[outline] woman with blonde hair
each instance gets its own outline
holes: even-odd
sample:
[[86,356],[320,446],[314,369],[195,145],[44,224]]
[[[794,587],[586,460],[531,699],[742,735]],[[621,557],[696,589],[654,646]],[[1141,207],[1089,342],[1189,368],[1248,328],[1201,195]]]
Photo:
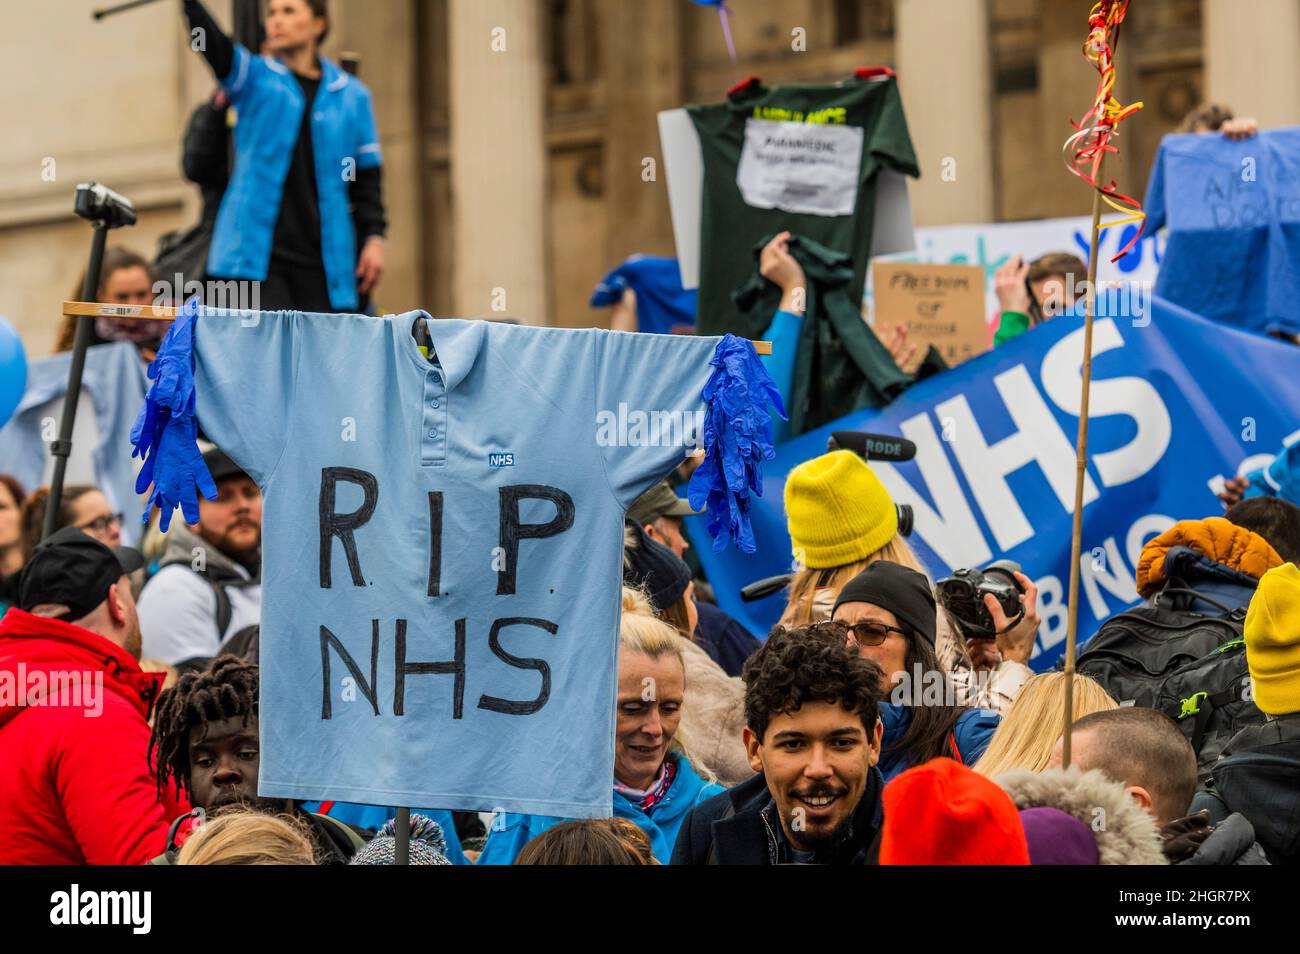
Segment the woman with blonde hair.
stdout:
[[[724,791],[722,787],[693,767],[684,713],[688,679],[682,648],[691,644],[670,625],[655,617],[644,595],[625,586],[620,626],[613,771],[613,816],[628,819],[648,834],[655,859],[667,865],[681,824],[694,806]],[[502,813],[494,818],[478,864],[511,864],[527,843],[539,834],[570,819],[553,816]]]
[[[1026,769],[1039,773],[1047,768],[1054,748],[1064,730],[1064,673],[1053,672],[1036,675],[1029,679],[995,731],[984,754],[973,768],[977,772],[991,778],[1013,769]],[[1119,708],[1096,680],[1076,672],[1074,679],[1071,723],[1091,713]]]
[[[728,787],[753,777],[742,736],[744,725],[744,684],[740,678],[728,676],[714,660],[696,643],[689,639],[679,638],[677,649],[681,657],[690,691],[683,707],[678,740],[689,746],[692,764],[704,777]],[[642,638],[655,638],[654,634],[661,631],[660,623],[672,624],[672,620],[656,610],[643,589],[624,586],[623,632]]]
[[256,811],[234,811],[215,816],[197,829],[185,842],[180,851],[177,865],[315,865],[316,859],[310,836],[295,819],[287,815],[271,815]]
[[[789,628],[830,620],[837,599],[844,586],[875,561],[887,561],[929,575],[898,529],[898,510],[888,491],[864,459],[852,451],[840,449],[809,460],[790,470],[784,489],[784,504],[796,567],[780,624]],[[992,708],[1000,713],[1008,710],[1022,684],[1033,674],[1028,665],[1040,619],[1036,610],[1037,587],[1023,574],[1017,576],[1024,588],[1024,617],[993,640],[964,640],[946,611],[939,611],[934,654],[953,687],[957,705]],[[996,623],[1006,619],[992,597],[990,611]]]
[[636,628],[639,624],[627,616],[629,604],[637,614],[657,618],[673,627],[682,639],[679,647],[691,693],[683,712],[683,728],[692,739],[694,765],[727,787],[739,783],[754,775],[741,738],[744,727],[744,685],[739,677],[729,675],[703,645],[695,639],[697,616],[689,567],[667,547],[647,537],[639,526],[629,524],[625,531],[624,586],[636,591],[636,598],[625,602],[624,626]]

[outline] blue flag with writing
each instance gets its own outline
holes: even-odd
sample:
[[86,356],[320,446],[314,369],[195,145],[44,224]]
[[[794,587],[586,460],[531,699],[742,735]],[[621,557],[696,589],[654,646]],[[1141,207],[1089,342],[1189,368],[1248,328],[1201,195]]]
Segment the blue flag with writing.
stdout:
[[1276,329],[1294,334],[1300,332],[1295,303],[1296,288],[1300,287],[1300,126],[1263,132],[1238,142],[1216,134],[1173,134],[1163,138],[1152,171],[1145,202],[1149,230],[1168,225],[1168,240],[1155,288],[1156,295],[1211,319],[1261,332]]

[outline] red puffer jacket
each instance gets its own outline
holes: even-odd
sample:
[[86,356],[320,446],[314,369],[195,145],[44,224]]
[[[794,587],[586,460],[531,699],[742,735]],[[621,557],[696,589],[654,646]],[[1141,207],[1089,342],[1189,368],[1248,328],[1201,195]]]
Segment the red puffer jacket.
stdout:
[[161,687],[162,674],[144,673],[125,650],[92,631],[11,608],[0,621],[0,864],[143,864],[163,851],[170,820],[190,810],[184,800],[170,793],[161,801],[147,760],[149,708]]

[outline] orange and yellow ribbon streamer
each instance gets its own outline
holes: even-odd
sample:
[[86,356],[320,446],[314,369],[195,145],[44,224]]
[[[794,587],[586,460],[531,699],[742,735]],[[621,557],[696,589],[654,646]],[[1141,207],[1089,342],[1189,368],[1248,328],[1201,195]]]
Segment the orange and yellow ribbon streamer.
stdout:
[[1117,153],[1117,147],[1110,142],[1118,133],[1118,124],[1144,106],[1140,101],[1124,107],[1113,95],[1116,77],[1113,56],[1119,37],[1119,30],[1127,12],[1130,0],[1101,0],[1092,7],[1089,17],[1089,34],[1083,46],[1084,57],[1095,65],[1100,75],[1094,104],[1078,123],[1070,120],[1077,132],[1068,138],[1062,149],[1068,169],[1100,193],[1102,199],[1114,210],[1124,214],[1123,218],[1100,224],[1099,229],[1136,222],[1141,224],[1133,238],[1111,259],[1112,263],[1124,256],[1138,241],[1143,231],[1145,218],[1141,202],[1133,197],[1120,193],[1114,180],[1105,186],[1098,182],[1101,160],[1107,152]]

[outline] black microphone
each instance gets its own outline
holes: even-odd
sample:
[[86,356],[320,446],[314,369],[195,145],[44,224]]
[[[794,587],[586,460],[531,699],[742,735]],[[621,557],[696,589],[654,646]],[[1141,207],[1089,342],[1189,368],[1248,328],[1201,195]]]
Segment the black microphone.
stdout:
[[[847,449],[867,460],[902,462],[914,459],[916,455],[916,445],[911,441],[900,437],[855,431],[835,431],[828,440],[827,450]],[[895,504],[898,520],[898,533],[905,537],[910,536],[914,527],[914,513],[911,504]],[[765,581],[750,585],[758,586]]]
[[793,574],[783,574],[767,578],[745,585],[739,592],[743,602],[753,602],[779,592],[789,586]]
[[834,431],[828,440],[827,450],[845,449],[850,450],[869,460],[902,462],[914,459],[916,455],[916,445],[911,441],[900,437],[856,431]]

